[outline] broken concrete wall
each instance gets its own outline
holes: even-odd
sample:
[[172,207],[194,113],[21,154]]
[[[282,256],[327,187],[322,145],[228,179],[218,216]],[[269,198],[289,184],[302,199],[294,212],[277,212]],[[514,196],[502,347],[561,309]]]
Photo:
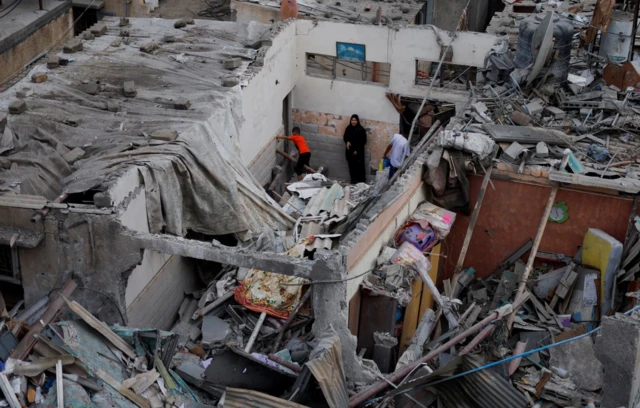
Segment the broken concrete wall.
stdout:
[[[48,13],[40,12],[39,17],[24,27],[17,28],[15,33],[6,37],[0,33],[0,68],[0,83],[2,83],[12,75],[16,73],[50,46],[53,38],[60,38],[62,43],[73,36],[72,32],[66,32],[71,27],[73,20],[71,8],[71,1],[60,2],[52,0],[51,4],[45,3]],[[38,2],[32,3],[33,11],[29,11],[32,16],[38,8]],[[14,15],[21,11],[22,7],[15,10]],[[8,25],[2,28],[8,29],[12,28]]]
[[[343,115],[315,112],[298,109],[293,109],[293,121],[304,129],[302,134],[306,136],[311,135],[320,140],[326,139],[322,136],[332,137],[336,139],[326,141],[331,144],[340,143],[341,150],[336,155],[332,152],[331,161],[315,154],[321,146],[314,148],[310,145],[314,154],[312,154],[312,164],[315,160],[330,167],[329,177],[334,177],[345,180],[349,179],[348,165],[344,156],[344,144],[343,139],[344,131],[350,122],[350,114]],[[398,122],[390,123],[367,119],[361,119],[361,123],[367,131],[368,142],[366,146],[367,156],[365,161],[368,175],[370,168],[377,169],[379,162],[383,157],[384,151],[389,143],[392,135],[399,131]],[[307,141],[313,143],[313,139]]]
[[[347,270],[349,275],[359,275],[375,267],[382,246],[386,245],[399,227],[403,225],[415,210],[420,202],[425,201],[425,190],[422,180],[422,165],[424,157],[417,160],[407,171],[380,199],[377,205],[372,208],[363,218],[355,230],[349,233],[340,249],[347,257]],[[363,278],[348,280],[347,293],[347,302],[355,295]]]
[[[275,146],[272,142],[276,135],[282,134],[283,130],[289,134],[290,130],[285,130],[283,120],[283,101],[290,94],[296,83],[296,45],[295,38],[296,28],[294,23],[285,23],[272,27],[278,35],[271,38],[272,44],[268,49],[264,57],[264,63],[259,72],[250,79],[248,84],[242,93],[242,105],[244,121],[240,130],[239,142],[242,149],[241,153],[242,161],[246,166],[256,160],[260,161],[259,155],[266,155],[275,156]],[[259,180],[264,179],[263,174],[253,174]]]
[[231,10],[235,12],[237,22],[242,22],[246,23],[252,21],[256,21],[265,24],[270,24],[274,22],[281,21],[280,11],[278,9],[270,7],[266,7],[259,4],[243,1],[238,1],[232,0],[230,4]]

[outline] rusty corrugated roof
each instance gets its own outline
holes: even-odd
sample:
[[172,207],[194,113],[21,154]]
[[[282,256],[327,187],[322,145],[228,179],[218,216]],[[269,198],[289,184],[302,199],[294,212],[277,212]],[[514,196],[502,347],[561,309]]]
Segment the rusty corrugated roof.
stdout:
[[224,402],[222,406],[226,408],[308,408],[308,407],[256,391],[227,387],[223,397]]

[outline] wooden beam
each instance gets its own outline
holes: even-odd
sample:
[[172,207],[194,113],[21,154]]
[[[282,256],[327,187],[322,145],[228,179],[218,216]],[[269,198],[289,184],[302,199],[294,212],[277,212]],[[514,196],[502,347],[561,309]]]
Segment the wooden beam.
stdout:
[[[297,160],[285,152],[279,149],[276,149],[277,153],[284,157],[290,161],[295,165],[297,164]],[[312,173],[316,173],[317,171],[310,167],[306,165],[305,164],[304,169],[308,171],[306,172]]]
[[78,285],[73,280],[69,280],[58,294],[49,304],[49,305],[40,319],[32,325],[30,330],[23,338],[11,354],[9,357],[20,360],[25,360],[27,356],[37,341],[36,336],[37,334],[41,333],[45,326],[52,322],[55,317],[65,303],[63,296],[70,296]]
[[251,268],[292,276],[312,279],[312,271],[315,261],[271,253],[250,251],[235,248],[222,245],[216,241],[213,243],[187,239],[169,235],[157,235],[145,233],[137,233],[133,231],[127,231],[122,234],[128,235],[138,247],[163,253],[179,255],[191,258],[217,262],[230,265]]
[[477,220],[491,175],[493,171],[493,160],[497,155],[499,149],[496,149],[491,157],[492,162],[485,174],[474,208],[471,218],[460,253],[458,261],[454,271],[456,275],[453,282],[454,286],[457,282],[457,276],[461,273],[466,256]]
[[128,399],[135,403],[137,405],[142,408],[151,408],[151,405],[147,399],[126,388],[108,373],[102,369],[97,369],[96,376],[113,388]]

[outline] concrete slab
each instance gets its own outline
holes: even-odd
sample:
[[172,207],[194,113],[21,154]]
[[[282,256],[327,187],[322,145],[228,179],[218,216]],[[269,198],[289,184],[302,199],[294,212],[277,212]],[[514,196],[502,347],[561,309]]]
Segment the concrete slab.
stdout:
[[593,341],[588,336],[550,349],[551,358],[550,362],[551,366],[562,368],[569,372],[569,377],[579,388],[589,391],[597,391],[602,387],[603,381],[603,365],[595,356]]

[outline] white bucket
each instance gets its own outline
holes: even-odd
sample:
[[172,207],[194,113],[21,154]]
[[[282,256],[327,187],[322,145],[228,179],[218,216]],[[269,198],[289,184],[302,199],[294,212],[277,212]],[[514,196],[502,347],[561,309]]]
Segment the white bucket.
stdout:
[[631,36],[633,28],[633,14],[617,10],[613,10],[607,32],[603,34],[600,44],[600,55],[607,58],[612,62],[623,62],[627,61],[632,41]]

